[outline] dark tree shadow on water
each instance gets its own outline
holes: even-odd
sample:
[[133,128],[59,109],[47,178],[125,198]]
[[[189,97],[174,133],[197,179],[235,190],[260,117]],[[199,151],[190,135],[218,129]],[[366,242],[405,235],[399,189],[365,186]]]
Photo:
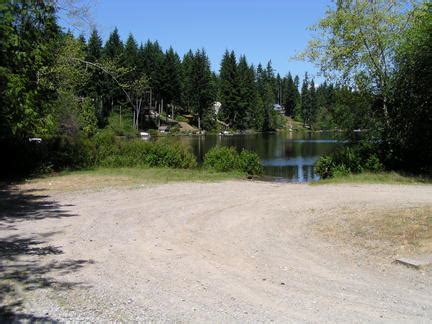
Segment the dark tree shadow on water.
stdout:
[[62,275],[75,272],[93,262],[88,260],[56,260],[55,257],[63,253],[60,247],[50,245],[50,237],[61,234],[57,232],[40,233],[36,236],[30,236],[22,234],[13,234],[20,222],[36,222],[43,219],[52,218],[58,219],[77,216],[67,211],[67,205],[62,205],[52,200],[49,196],[40,194],[33,190],[20,190],[12,186],[0,186],[0,322],[56,322],[46,314],[42,316],[25,313],[22,308],[26,292],[49,288],[58,291],[71,289],[75,287],[85,287],[79,282],[61,281]]

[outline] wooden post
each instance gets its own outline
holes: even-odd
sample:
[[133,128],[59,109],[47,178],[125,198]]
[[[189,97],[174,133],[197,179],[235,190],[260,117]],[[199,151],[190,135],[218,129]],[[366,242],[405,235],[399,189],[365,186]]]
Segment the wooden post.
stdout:
[[[164,108],[163,103],[163,99],[161,99],[161,113],[162,113]],[[166,117],[167,119],[167,116]]]
[[150,99],[149,108],[151,112],[152,109],[152,89],[150,89]]
[[161,110],[160,103],[158,105],[158,126],[159,128],[161,124],[160,121],[161,116],[160,113],[161,115]]

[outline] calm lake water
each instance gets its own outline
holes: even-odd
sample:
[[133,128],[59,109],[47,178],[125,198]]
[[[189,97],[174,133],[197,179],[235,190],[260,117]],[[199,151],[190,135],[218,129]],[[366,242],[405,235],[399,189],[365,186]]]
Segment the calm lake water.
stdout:
[[303,182],[318,180],[319,176],[315,173],[314,168],[315,163],[321,155],[331,152],[341,145],[341,141],[337,140],[335,134],[330,132],[317,133],[303,132],[280,132],[272,133],[222,136],[218,135],[186,136],[175,137],[175,139],[180,141],[191,149],[197,157],[199,162],[202,162],[203,158],[207,151],[216,145],[233,146],[239,150],[246,149],[256,152],[260,157],[264,166],[264,175],[278,181]]

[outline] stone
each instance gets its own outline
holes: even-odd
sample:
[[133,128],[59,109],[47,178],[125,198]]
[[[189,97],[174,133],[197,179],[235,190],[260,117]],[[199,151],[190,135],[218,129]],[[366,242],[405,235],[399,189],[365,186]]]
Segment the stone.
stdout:
[[396,259],[396,262],[404,265],[410,267],[417,269],[421,269],[432,266],[432,255],[427,255],[429,256],[423,256],[412,258],[402,258]]

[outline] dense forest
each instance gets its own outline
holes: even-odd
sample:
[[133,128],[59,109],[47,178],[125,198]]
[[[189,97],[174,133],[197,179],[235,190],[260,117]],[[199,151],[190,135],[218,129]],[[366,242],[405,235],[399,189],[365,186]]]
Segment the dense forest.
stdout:
[[[256,67],[248,63],[246,56],[239,56],[227,50],[222,59],[219,72],[211,71],[209,60],[204,49],[189,51],[181,58],[172,47],[164,51],[156,40],[139,44],[132,34],[123,42],[117,29],[112,32],[104,43],[96,29],[92,30],[87,41],[83,35],[76,37],[71,32],[63,32],[57,23],[55,7],[40,3],[31,4],[17,1],[5,6],[2,11],[3,67],[10,74],[19,75],[21,84],[15,86],[9,81],[10,91],[4,93],[4,100],[9,100],[2,106],[10,109],[2,111],[2,136],[21,134],[28,136],[43,136],[53,132],[48,126],[77,127],[89,134],[107,125],[110,116],[114,114],[134,115],[139,114],[132,126],[139,128],[152,128],[141,115],[149,114],[148,108],[159,109],[177,114],[193,114],[196,127],[200,118],[202,128],[208,130],[217,128],[215,121],[219,119],[235,130],[254,129],[260,131],[273,130],[285,126],[281,114],[294,117],[306,126],[322,128],[332,127],[330,115],[335,104],[336,93],[342,90],[331,84],[324,83],[316,87],[313,80],[306,74],[301,85],[298,76],[287,75],[282,77],[275,72],[270,61],[265,67],[260,64]],[[31,95],[33,89],[38,93],[39,98],[28,98],[27,107],[15,99],[20,93]],[[222,105],[217,115],[212,104],[218,100]],[[31,115],[20,114],[19,110],[33,110]],[[279,112],[274,109],[274,104],[280,105]],[[17,36],[20,40],[17,44],[13,44]],[[23,57],[16,56],[18,52],[23,53]],[[16,23],[25,22],[24,26]],[[71,104],[77,106],[73,110]]]
[[[197,128],[209,131],[219,131],[222,125],[233,130],[271,131],[286,127],[288,117],[301,123],[305,129],[342,129],[347,140],[354,138],[352,130],[362,130],[367,156],[373,152],[374,158],[387,167],[429,173],[432,158],[431,139],[431,6],[429,2],[419,3],[408,12],[404,11],[406,1],[389,1],[399,4],[388,8],[383,1],[337,1],[336,7],[315,27],[326,35],[323,39],[316,39],[302,55],[320,65],[328,81],[317,86],[311,76],[281,76],[274,71],[270,61],[264,66],[250,64],[246,57],[227,50],[222,58],[219,71],[212,71],[208,57],[204,49],[189,51],[181,58],[174,48],[162,49],[157,41],[138,42],[132,34],[125,40],[121,39],[118,30],[114,29],[105,42],[94,28],[87,39],[63,30],[57,22],[58,10],[57,2],[5,1],[0,6],[0,84],[1,88],[0,109],[0,139],[10,151],[14,160],[11,165],[27,154],[29,138],[40,138],[53,145],[48,149],[58,152],[77,149],[84,142],[88,147],[100,130],[110,128],[120,135],[137,136],[137,130],[156,129],[162,117],[188,122]],[[362,169],[344,165],[349,172]],[[215,102],[221,102],[220,110],[216,108]],[[68,166],[70,162],[64,161],[60,166]],[[331,165],[339,163],[333,159]]]

